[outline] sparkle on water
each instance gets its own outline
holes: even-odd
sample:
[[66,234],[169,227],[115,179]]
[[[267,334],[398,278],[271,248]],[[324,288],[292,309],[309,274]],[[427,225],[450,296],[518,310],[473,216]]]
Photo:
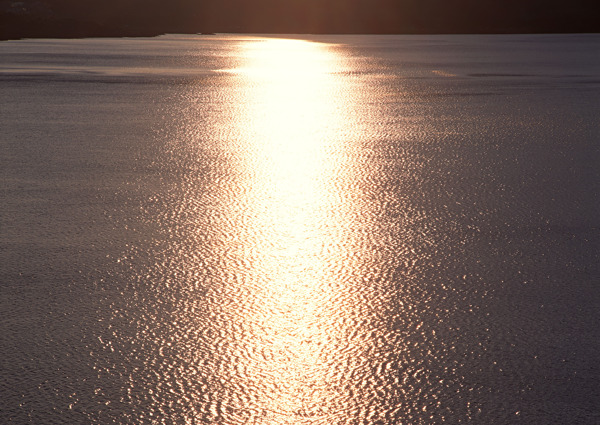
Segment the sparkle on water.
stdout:
[[[225,309],[223,321],[237,324],[240,330],[229,335],[234,352],[223,353],[223,360],[236,359],[226,373],[225,381],[241,386],[252,401],[232,402],[231,393],[224,397],[233,411],[244,412],[250,409],[253,423],[294,424],[321,419],[328,422],[338,414],[347,415],[353,399],[353,382],[342,382],[336,372],[342,358],[357,362],[372,338],[356,329],[356,320],[369,321],[367,299],[361,292],[362,272],[357,258],[368,255],[348,230],[356,224],[356,216],[361,208],[358,187],[340,187],[344,183],[355,182],[352,156],[346,151],[352,114],[352,93],[344,92],[336,75],[342,61],[326,45],[297,40],[266,39],[243,44],[239,55],[243,61],[239,68],[230,70],[239,97],[233,98],[236,133],[244,135],[230,146],[229,159],[238,166],[235,177],[223,184],[219,198],[227,202],[222,207],[227,219],[220,230],[231,238],[223,245],[231,262],[225,267],[235,283],[227,291],[238,292],[237,302]],[[360,396],[365,404],[374,394],[365,393]]]

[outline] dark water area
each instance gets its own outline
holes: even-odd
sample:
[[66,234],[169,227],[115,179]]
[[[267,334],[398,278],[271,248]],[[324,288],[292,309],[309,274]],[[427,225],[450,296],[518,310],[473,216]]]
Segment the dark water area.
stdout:
[[0,42],[0,423],[12,424],[486,424],[600,424],[600,132],[600,35],[443,36],[317,36],[304,38],[244,36],[166,36],[149,39],[28,40]]

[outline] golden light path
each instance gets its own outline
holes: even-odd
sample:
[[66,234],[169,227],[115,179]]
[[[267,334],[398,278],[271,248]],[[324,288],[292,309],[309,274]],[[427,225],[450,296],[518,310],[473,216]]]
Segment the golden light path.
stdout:
[[[360,190],[353,175],[356,168],[348,148],[352,93],[336,73],[343,68],[342,59],[328,45],[296,40],[260,39],[240,44],[243,64],[230,72],[238,89],[234,126],[237,139],[230,148],[236,167],[232,193],[221,206],[226,212],[230,235],[226,254],[228,271],[236,289],[224,298],[228,320],[238,326],[235,340],[221,353],[224,359],[234,359],[235,366],[223,367],[245,396],[234,404],[245,410],[249,423],[279,424],[326,423],[343,411],[346,418],[352,408],[351,383],[344,383],[343,371],[352,370],[348,362],[358,361],[364,342],[355,329],[365,317],[366,304],[356,289],[363,276],[351,272],[364,257],[352,235],[357,230]],[[233,304],[225,299],[234,295],[245,301]],[[232,394],[226,390],[221,398],[232,400]]]

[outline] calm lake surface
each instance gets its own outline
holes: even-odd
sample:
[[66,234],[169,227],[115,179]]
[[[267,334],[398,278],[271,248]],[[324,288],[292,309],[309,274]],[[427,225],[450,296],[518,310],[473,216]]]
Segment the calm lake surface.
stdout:
[[484,36],[325,36],[300,39],[247,36],[169,36],[147,39],[24,40],[0,42],[0,424],[362,424],[600,424],[600,35]]

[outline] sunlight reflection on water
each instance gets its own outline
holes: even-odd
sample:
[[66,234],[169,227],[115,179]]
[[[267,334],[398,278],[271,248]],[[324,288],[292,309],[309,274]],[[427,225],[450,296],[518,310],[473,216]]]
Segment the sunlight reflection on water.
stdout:
[[254,423],[297,423],[330,419],[350,404],[351,392],[335,370],[341,360],[360,355],[362,348],[369,341],[358,335],[356,319],[364,315],[366,299],[361,299],[356,257],[362,254],[352,232],[356,212],[361,209],[359,187],[354,176],[356,164],[352,164],[347,127],[352,125],[352,94],[335,73],[341,66],[342,59],[325,45],[296,40],[261,40],[243,45],[241,56],[245,61],[238,69],[230,70],[238,88],[237,109],[233,112],[239,133],[244,135],[234,146],[231,154],[239,165],[238,178],[224,189],[231,204],[226,206],[229,218],[227,233],[234,233],[236,241],[228,254],[234,263],[238,291],[244,292],[226,314],[243,329],[241,335],[231,335],[239,351],[235,356],[236,368],[228,378],[241,384],[254,400],[254,408],[260,412]]

